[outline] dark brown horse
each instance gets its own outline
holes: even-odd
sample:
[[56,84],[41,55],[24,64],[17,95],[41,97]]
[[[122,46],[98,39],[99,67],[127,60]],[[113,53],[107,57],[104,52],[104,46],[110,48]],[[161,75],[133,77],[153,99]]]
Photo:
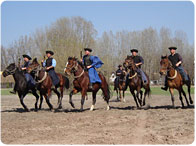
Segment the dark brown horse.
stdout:
[[31,90],[33,95],[36,97],[35,108],[36,112],[38,108],[37,105],[39,99],[39,95],[37,94],[35,86],[32,87],[28,85],[28,84],[23,71],[18,67],[14,64],[16,63],[13,63],[11,64],[7,67],[6,68],[3,72],[4,73],[2,73],[4,77],[6,77],[10,75],[12,75],[15,81],[15,90],[17,91],[20,101],[22,105],[26,111],[30,111],[27,107],[23,101],[25,97],[29,92],[29,90]]
[[59,73],[57,73],[58,78],[59,76],[60,84],[60,93],[58,92],[57,87],[53,88],[51,87],[53,86],[51,77],[49,75],[46,71],[45,68],[41,67],[39,63],[38,64],[37,59],[34,59],[32,63],[31,63],[27,69],[28,72],[33,72],[34,70],[37,83],[39,83],[38,89],[40,92],[40,104],[39,109],[41,109],[43,99],[43,95],[44,96],[47,103],[51,111],[53,108],[53,107],[49,100],[52,94],[52,90],[57,94],[58,98],[58,109],[61,109],[62,107],[62,102],[64,87],[69,88],[69,81],[66,77]]
[[[125,90],[124,91],[125,87],[126,81],[125,83],[126,77],[125,79],[126,75],[126,73],[123,69],[123,71],[118,78],[117,76],[114,82],[114,90],[116,90],[117,96],[117,100],[119,100],[119,94],[120,96],[120,101],[123,102],[121,101],[125,102],[124,94]],[[116,81],[117,80],[119,81]]]
[[110,90],[108,84],[106,81],[105,77],[100,73],[98,74],[101,80],[101,83],[94,83],[93,86],[93,90],[90,90],[89,87],[89,79],[88,72],[84,71],[84,70],[83,66],[81,62],[77,60],[78,59],[74,57],[70,57],[69,56],[68,61],[64,70],[65,74],[72,75],[70,74],[74,74],[74,78],[73,85],[74,85],[73,89],[70,93],[70,97],[69,101],[72,107],[75,108],[73,103],[72,100],[72,95],[77,93],[80,92],[81,92],[82,96],[81,101],[81,111],[83,110],[83,106],[85,99],[86,94],[87,96],[87,92],[92,92],[93,99],[92,101],[92,105],[90,109],[92,111],[94,108],[96,101],[96,95],[99,89],[101,89],[103,92],[103,97],[107,104],[107,110],[109,110],[110,106],[109,108]]
[[[149,78],[146,74],[145,72],[145,74],[147,78],[147,83],[145,84],[143,83],[140,75],[138,74],[136,65],[135,64],[132,58],[131,57],[127,57],[125,60],[124,64],[123,64],[127,71],[128,71],[129,75],[128,81],[128,85],[133,96],[137,107],[139,107],[139,105],[140,103],[140,106],[144,106],[146,103],[145,104],[146,96],[146,95],[150,96],[150,83]],[[142,92],[141,88],[144,88],[145,90],[143,102],[142,101],[143,92]],[[135,91],[137,91],[137,92],[135,95]],[[140,93],[140,98],[139,96]],[[139,102],[139,104],[137,103]]]
[[[172,105],[174,108],[174,89],[177,89],[179,93],[179,98],[181,102],[183,108],[184,106],[183,100],[182,97],[182,93],[185,98],[187,105],[188,107],[189,105],[189,103],[185,93],[182,86],[183,86],[184,83],[182,78],[179,72],[173,68],[171,62],[169,60],[167,54],[166,56],[162,56],[161,59],[160,63],[161,67],[160,72],[161,75],[167,75],[167,84],[169,88],[170,93],[171,95]],[[194,102],[192,101],[190,92],[191,86],[191,81],[187,82],[186,81],[187,88],[188,86],[189,99],[191,104]]]

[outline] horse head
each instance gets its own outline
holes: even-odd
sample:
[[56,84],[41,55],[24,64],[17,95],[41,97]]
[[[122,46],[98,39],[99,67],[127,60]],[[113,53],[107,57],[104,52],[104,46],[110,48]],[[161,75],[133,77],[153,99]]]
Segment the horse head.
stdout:
[[28,73],[32,73],[30,72],[37,70],[38,67],[40,67],[40,65],[37,60],[37,58],[34,58],[31,64],[28,66],[27,71]]
[[135,71],[137,69],[133,59],[131,56],[127,56],[127,59],[126,57],[124,64],[123,62],[123,66],[124,66],[126,71],[129,69],[131,69]]
[[167,54],[166,56],[161,56],[160,67],[161,65],[160,74],[161,75],[166,75],[167,73],[167,71],[171,65],[171,63],[168,58]]
[[2,73],[5,78],[6,76],[14,74],[17,69],[17,65],[16,67],[15,63],[11,63],[10,65],[6,67],[6,69],[2,72],[4,73]]
[[77,69],[78,63],[78,59],[75,57],[68,57],[68,62],[67,62],[65,67],[64,72],[66,75],[70,75],[70,74],[75,72]]

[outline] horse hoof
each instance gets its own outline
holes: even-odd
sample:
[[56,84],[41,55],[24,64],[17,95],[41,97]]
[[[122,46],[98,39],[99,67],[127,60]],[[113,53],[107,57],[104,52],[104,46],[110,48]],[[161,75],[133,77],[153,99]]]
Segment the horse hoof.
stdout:
[[111,107],[107,106],[107,111],[111,109],[109,108]]
[[90,111],[93,111],[94,109],[94,105],[92,105],[90,109]]
[[30,110],[29,109],[25,109],[26,112],[30,112]]
[[62,106],[60,106],[56,109],[62,109]]

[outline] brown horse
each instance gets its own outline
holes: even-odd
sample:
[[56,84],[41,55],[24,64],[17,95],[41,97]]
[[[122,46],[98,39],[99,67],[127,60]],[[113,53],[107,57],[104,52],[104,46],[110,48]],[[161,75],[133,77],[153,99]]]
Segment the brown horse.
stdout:
[[69,103],[70,103],[73,108],[75,108],[75,107],[72,101],[72,95],[77,93],[80,92],[81,92],[82,96],[81,101],[81,111],[83,110],[83,106],[85,99],[85,95],[87,95],[87,92],[92,92],[93,99],[92,100],[92,105],[90,109],[92,111],[94,108],[96,101],[96,95],[99,89],[101,89],[103,92],[104,100],[106,101],[107,105],[107,110],[109,110],[110,106],[109,108],[110,90],[108,84],[106,81],[105,77],[100,73],[98,74],[101,80],[101,83],[94,83],[93,86],[93,90],[89,89],[89,77],[88,72],[84,71],[84,69],[83,64],[74,57],[70,57],[69,56],[68,61],[64,70],[65,74],[72,75],[70,74],[74,74],[74,78],[73,85],[74,85],[73,89],[70,93]]
[[[119,102],[119,98],[118,93],[120,96],[120,101],[123,102],[121,101],[125,102],[124,94],[125,90],[124,91],[126,82],[125,81],[126,73],[123,69],[123,71],[118,78],[117,76],[114,82],[114,90],[116,90],[117,95],[117,99]],[[117,80],[119,81],[116,81]]]
[[[160,72],[161,75],[167,75],[167,84],[169,88],[170,93],[171,95],[172,105],[174,108],[174,89],[177,89],[179,93],[179,98],[181,102],[183,108],[184,106],[183,100],[182,97],[182,93],[185,98],[187,105],[188,107],[189,105],[189,103],[185,93],[182,86],[184,86],[182,85],[186,83],[184,83],[182,78],[179,72],[173,68],[171,62],[169,60],[167,54],[166,56],[162,56],[161,59],[160,63],[161,67]],[[193,102],[191,98],[190,92],[191,86],[191,82],[189,81],[190,82],[186,82],[187,87],[188,87],[189,98],[191,105]]]
[[[126,71],[127,69],[129,74],[128,81],[128,85],[133,96],[137,107],[139,107],[139,105],[140,103],[140,106],[144,106],[146,104],[145,101],[146,95],[150,96],[150,92],[151,92],[150,88],[150,84],[148,83],[150,83],[149,78],[146,74],[145,72],[145,74],[147,78],[147,83],[145,84],[143,83],[140,75],[138,74],[136,65],[135,64],[132,58],[131,57],[127,57],[125,60],[124,64],[123,64],[126,69]],[[141,89],[142,88],[146,89],[145,90],[143,102],[142,101],[142,97],[143,93]],[[135,94],[135,91],[137,91],[137,94]],[[139,99],[139,95],[140,93],[140,97]],[[139,101],[139,104],[138,103]]]
[[52,94],[51,95],[52,90],[57,94],[58,98],[58,109],[61,109],[62,107],[62,101],[64,88],[65,86],[67,90],[69,87],[69,81],[66,77],[59,73],[57,73],[57,77],[58,76],[60,81],[59,85],[60,89],[60,93],[58,92],[57,87],[53,88],[51,87],[53,86],[51,77],[48,74],[45,69],[46,68],[41,67],[39,63],[38,64],[36,57],[32,62],[27,69],[27,70],[29,73],[33,71],[34,73],[35,71],[35,75],[37,82],[38,83],[39,83],[38,89],[40,92],[40,104],[39,109],[41,109],[43,99],[43,95],[44,96],[47,103],[51,111],[53,108],[53,107],[49,100]]

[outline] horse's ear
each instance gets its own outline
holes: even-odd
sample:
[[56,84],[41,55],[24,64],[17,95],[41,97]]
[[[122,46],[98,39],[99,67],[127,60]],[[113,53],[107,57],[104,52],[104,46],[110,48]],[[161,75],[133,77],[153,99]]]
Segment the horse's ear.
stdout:
[[37,62],[37,58],[35,57],[33,60],[33,62]]

